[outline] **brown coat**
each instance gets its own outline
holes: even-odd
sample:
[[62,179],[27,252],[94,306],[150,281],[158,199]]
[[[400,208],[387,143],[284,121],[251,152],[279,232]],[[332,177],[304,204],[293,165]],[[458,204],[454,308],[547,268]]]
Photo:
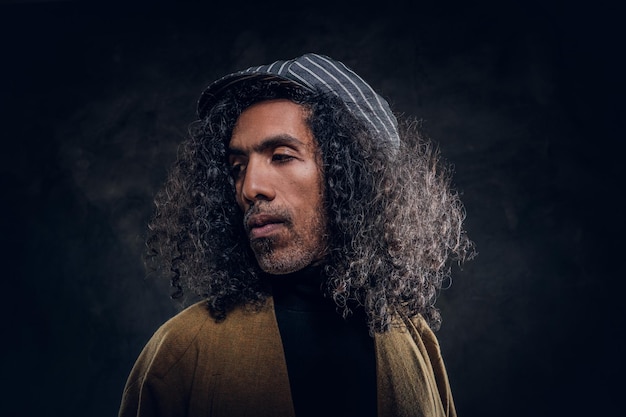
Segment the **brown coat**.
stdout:
[[[224,322],[217,323],[211,318],[203,302],[190,306],[160,327],[143,349],[132,370],[123,393],[119,417],[244,417],[294,417],[294,413],[285,358],[271,298],[262,311],[256,313],[237,310],[231,313]],[[375,335],[375,340],[379,417],[423,416],[427,417],[456,416],[446,372],[437,340],[422,318],[412,321],[404,320],[404,331],[396,328],[386,333]]]

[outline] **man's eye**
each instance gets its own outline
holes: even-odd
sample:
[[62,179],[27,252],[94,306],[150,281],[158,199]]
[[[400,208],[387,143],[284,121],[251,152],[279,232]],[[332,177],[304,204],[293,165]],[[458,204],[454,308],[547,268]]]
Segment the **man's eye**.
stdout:
[[242,172],[244,168],[243,164],[235,164],[230,166],[230,172],[232,177],[234,178],[238,178]]
[[294,157],[290,155],[286,154],[275,154],[272,156],[272,160],[278,162],[286,162],[293,159]]

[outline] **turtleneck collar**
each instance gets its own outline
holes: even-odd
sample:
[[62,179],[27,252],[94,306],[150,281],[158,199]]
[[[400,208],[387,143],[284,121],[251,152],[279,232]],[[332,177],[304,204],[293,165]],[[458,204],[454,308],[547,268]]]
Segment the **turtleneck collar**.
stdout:
[[334,302],[323,295],[323,287],[325,283],[325,277],[322,266],[308,266],[301,270],[289,274],[281,275],[272,275],[268,277],[271,284],[274,299],[274,303],[277,307],[295,311],[326,311],[330,309],[334,310],[336,306]]
[[[366,318],[362,308],[356,309],[353,314],[344,319],[333,299],[323,295],[327,279],[322,267],[311,266],[291,274],[269,277],[273,293],[275,312],[286,360],[295,412],[298,416],[317,416],[329,414],[347,416],[374,416],[377,410],[376,395],[376,364],[374,343],[369,334]],[[344,394],[332,407],[320,399],[335,397],[339,391]],[[335,375],[354,375],[356,380],[346,386],[345,381]],[[360,398],[355,406],[354,398]]]

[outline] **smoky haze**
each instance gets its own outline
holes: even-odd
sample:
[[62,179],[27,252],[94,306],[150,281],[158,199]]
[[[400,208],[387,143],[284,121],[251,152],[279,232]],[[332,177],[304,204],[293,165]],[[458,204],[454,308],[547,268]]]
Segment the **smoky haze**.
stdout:
[[610,415],[621,385],[611,382],[623,373],[623,313],[619,307],[621,284],[617,246],[624,224],[617,183],[623,171],[618,143],[624,132],[616,128],[621,102],[615,98],[622,89],[617,13],[597,3],[588,8],[533,1],[508,6],[499,2],[437,6],[415,3],[336,8],[331,2],[302,2],[297,8],[271,4],[252,9],[241,3],[216,9],[193,2],[5,2],[0,5],[3,86],[0,107],[2,122],[2,227],[5,288],[3,312],[5,396],[0,413],[7,416],[115,416],[125,380],[143,345],[158,326],[182,307],[168,298],[169,285],[147,274],[141,261],[146,224],[152,211],[152,197],[162,182],[195,115],[195,104],[201,90],[217,77],[236,70],[316,51],[347,63],[383,95],[397,113],[416,115],[454,170],[454,184],[466,205],[468,230],[478,249],[478,258],[453,271],[452,285],[439,296],[444,324],[438,334],[460,416]]

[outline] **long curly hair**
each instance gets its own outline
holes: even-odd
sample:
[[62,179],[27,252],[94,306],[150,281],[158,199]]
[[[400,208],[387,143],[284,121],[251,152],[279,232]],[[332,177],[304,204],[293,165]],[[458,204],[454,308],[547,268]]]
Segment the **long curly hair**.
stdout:
[[235,122],[243,110],[256,102],[277,98],[286,98],[308,108],[308,122],[322,155],[325,190],[325,207],[329,230],[328,253],[325,265],[325,293],[333,299],[344,316],[349,315],[356,304],[364,307],[371,332],[383,332],[389,329],[396,314],[412,317],[421,314],[435,331],[440,327],[441,318],[435,302],[443,283],[450,277],[452,263],[462,262],[474,256],[474,246],[463,228],[465,212],[458,194],[451,188],[451,171],[441,162],[439,151],[420,133],[419,122],[402,118],[399,127],[401,140],[399,144],[373,134],[335,97],[276,82],[250,82],[241,83],[224,94],[207,116],[191,124],[189,137],[181,146],[178,157],[163,188],[155,197],[156,211],[149,225],[147,261],[151,267],[167,275],[174,289],[172,298],[182,298],[186,291],[205,299],[214,318],[221,321],[236,306],[261,307],[271,292],[250,248],[243,226],[243,215],[235,200],[234,183],[227,162],[227,147]]

